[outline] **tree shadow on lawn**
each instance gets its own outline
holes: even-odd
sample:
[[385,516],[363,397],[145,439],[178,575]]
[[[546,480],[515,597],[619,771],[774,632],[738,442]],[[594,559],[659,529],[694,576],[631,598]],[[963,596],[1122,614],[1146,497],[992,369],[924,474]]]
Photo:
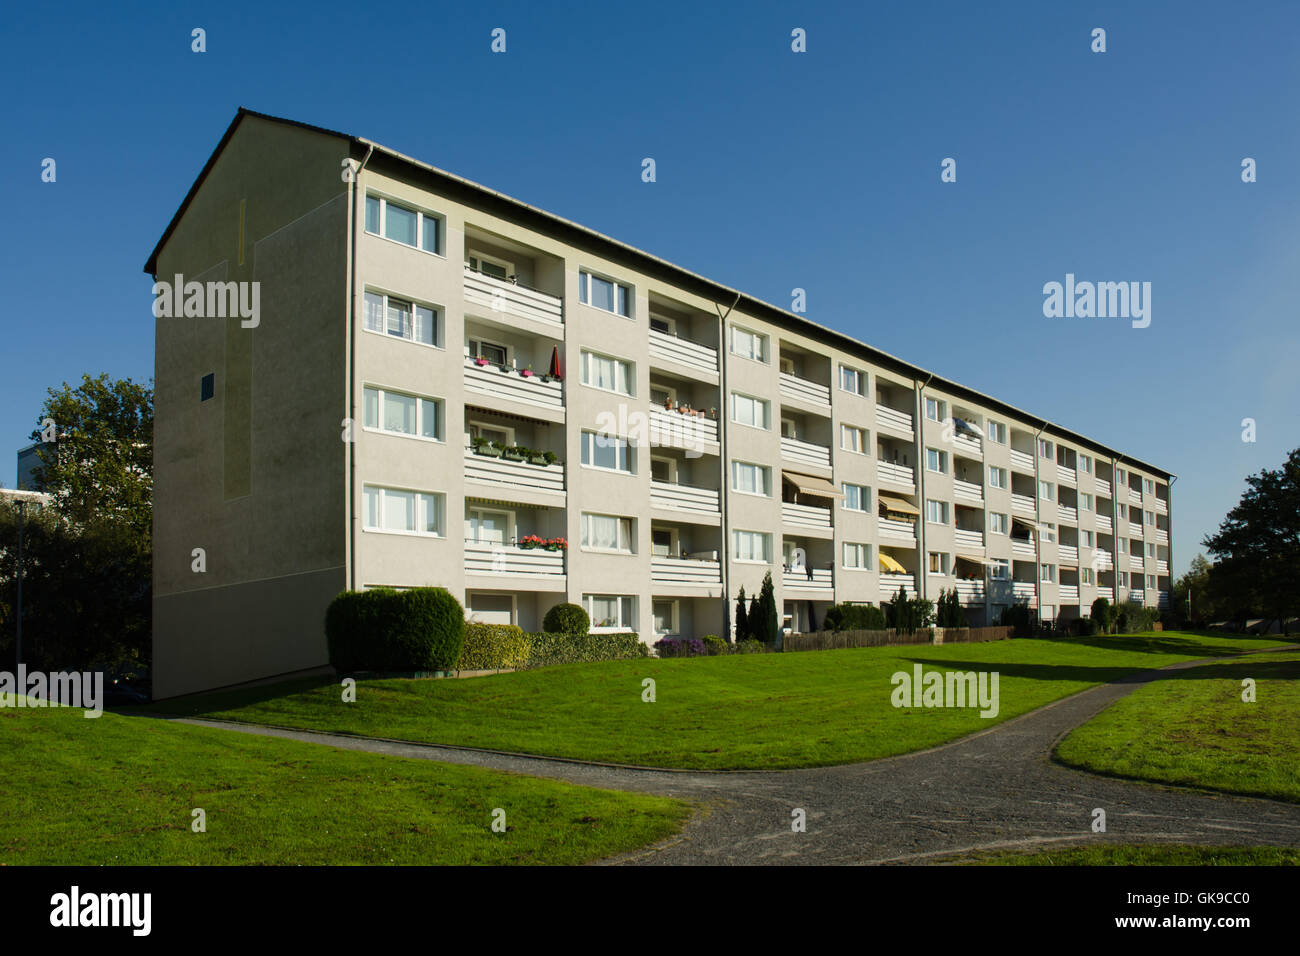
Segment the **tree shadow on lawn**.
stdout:
[[997,672],[1002,677],[1016,677],[1040,681],[1062,681],[1096,683],[1143,683],[1155,680],[1209,680],[1253,678],[1258,679],[1300,679],[1300,660],[1271,662],[1246,659],[1200,665],[1177,670],[1161,670],[1151,667],[1100,667],[1075,665],[955,660],[923,657],[909,657],[903,659],[941,671]]
[[319,676],[273,684],[196,694],[173,698],[147,705],[117,708],[116,712],[132,716],[198,717],[210,714],[259,704],[328,687],[341,692],[341,678]]
[[1182,632],[1205,638],[1211,638],[1225,645],[1237,640],[1252,642],[1238,647],[1218,646],[1207,646],[1184,637],[1153,632],[1145,636],[1125,635],[1078,637],[1059,639],[1047,639],[1059,643],[1091,647],[1106,650],[1130,650],[1161,654],[1190,655],[1196,657],[1220,657],[1257,649],[1255,643],[1261,638],[1247,635],[1234,635],[1215,632]]

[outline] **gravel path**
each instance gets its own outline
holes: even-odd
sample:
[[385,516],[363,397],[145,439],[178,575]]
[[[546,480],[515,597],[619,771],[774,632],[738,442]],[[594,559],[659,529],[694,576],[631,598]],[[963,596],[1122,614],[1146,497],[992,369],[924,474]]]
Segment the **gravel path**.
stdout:
[[[485,767],[599,787],[659,794],[694,801],[701,809],[681,835],[650,848],[607,862],[647,864],[848,864],[932,862],[947,855],[977,849],[1018,848],[1091,841],[1300,846],[1300,806],[1105,778],[1060,766],[1049,759],[1057,741],[1141,684],[1207,661],[1193,661],[1145,672],[1082,692],[969,737],[926,751],[853,765],[793,771],[717,773],[642,769],[200,719],[181,722],[378,753]],[[1092,833],[1093,809],[1106,811],[1106,834]],[[806,811],[806,832],[792,832],[792,810]]]

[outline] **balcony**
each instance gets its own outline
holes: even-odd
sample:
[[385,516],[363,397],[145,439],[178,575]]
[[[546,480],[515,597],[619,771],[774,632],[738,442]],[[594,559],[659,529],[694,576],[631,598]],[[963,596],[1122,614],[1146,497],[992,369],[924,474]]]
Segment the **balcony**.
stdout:
[[1012,595],[1018,601],[1027,601],[1030,606],[1034,606],[1036,602],[1036,587],[1033,582],[1017,581],[1012,581]]
[[720,496],[718,490],[662,482],[652,481],[650,494],[652,507],[716,516],[720,515]]
[[538,464],[479,454],[467,447],[464,456],[464,475],[466,480],[503,487],[532,491],[543,491],[563,494],[565,490],[565,468],[562,463]]
[[878,460],[877,465],[878,481],[905,486],[910,490],[915,490],[915,470],[911,467]]
[[1143,526],[1139,523],[1128,521],[1129,536],[1133,538],[1143,538]]
[[708,587],[715,587],[721,585],[721,564],[716,560],[652,556],[651,561],[651,585],[665,586],[682,585]]
[[1058,597],[1061,602],[1073,603],[1077,604],[1079,600],[1079,587],[1076,585],[1058,585]]
[[798,504],[790,502],[782,502],[782,519],[784,524],[789,527],[804,529],[829,531],[832,527],[832,511],[827,508]]
[[464,270],[464,297],[466,302],[487,307],[491,312],[536,321],[560,331],[563,327],[563,299],[476,271],[465,265]]
[[953,492],[955,500],[968,502],[983,506],[983,497],[981,485],[954,478],[953,483]]
[[1107,533],[1113,533],[1113,528],[1112,521],[1109,515],[1105,515],[1098,513],[1095,517],[1095,523],[1098,532]]
[[909,598],[916,596],[914,576],[910,574],[881,573],[879,579],[879,592],[881,601],[889,601],[897,595],[900,586],[904,588]]
[[833,592],[833,572],[829,569],[811,569],[811,577],[807,568],[796,568],[782,571],[782,585],[785,590],[797,590],[809,592],[815,592],[829,599]]
[[1029,496],[1013,493],[1011,494],[1012,512],[1023,517],[1034,519],[1036,516],[1036,511],[1034,499]]
[[1092,557],[1092,561],[1098,571],[1112,570],[1114,564],[1112,554],[1108,551],[1099,549],[1093,551]]
[[1110,603],[1114,604],[1114,591],[1113,587],[1103,586],[1096,587],[1097,597],[1106,599]]
[[1017,558],[1036,559],[1036,551],[1033,542],[1025,539],[1017,538],[1011,538],[1011,547],[1012,555]]
[[1145,599],[1145,593],[1143,589],[1130,589],[1128,596],[1130,600],[1140,603],[1144,603]]
[[649,356],[652,361],[657,360],[673,363],[701,372],[716,374],[718,370],[716,350],[700,344],[652,328],[649,332]]
[[1010,461],[1012,469],[1031,475],[1034,474],[1034,464],[1032,455],[1015,449],[1010,449]]
[[1158,574],[1168,574],[1169,568],[1168,561],[1159,559],[1156,559],[1156,570]]
[[903,435],[910,439],[914,436],[913,420],[912,415],[877,402],[875,411],[877,428],[886,430]]
[[1075,546],[1058,545],[1058,559],[1060,562],[1076,566],[1079,564],[1079,549]]
[[467,540],[464,551],[465,569],[467,574],[511,575],[548,579],[562,586],[565,573],[565,551],[549,551],[542,548],[525,549],[511,544],[492,544]]
[[878,517],[878,536],[882,539],[905,542],[909,546],[915,547],[916,542],[916,535],[915,526],[912,522],[882,517]]
[[1128,487],[1127,492],[1129,502],[1140,506],[1142,503],[1142,494],[1140,490]]
[[782,397],[824,408],[830,405],[831,393],[829,386],[824,385],[781,371],[779,378],[779,386]]
[[830,469],[830,451],[828,447],[783,436],[780,442],[781,454],[786,463]]
[[564,407],[563,383],[557,380],[545,381],[538,375],[524,376],[519,371],[492,365],[479,365],[476,360],[466,358],[464,364],[464,386],[467,393],[495,398],[533,407],[561,411]]
[[1166,500],[1158,497],[1154,499],[1154,511],[1158,514],[1168,514],[1168,505]]
[[1166,590],[1157,591],[1157,607],[1163,610],[1169,608],[1169,592]]
[[718,443],[718,421],[709,415],[689,415],[676,410],[670,411],[656,405],[649,408],[649,424],[650,428],[649,443],[653,446],[699,449],[704,445]]
[[1077,509],[1069,506],[1061,505],[1057,505],[1057,515],[1059,521],[1077,525],[1078,523],[1078,513]]
[[960,600],[964,604],[978,604],[983,603],[985,595],[983,581],[957,580],[954,585]]
[[982,532],[958,528],[953,531],[956,546],[982,550],[984,546],[984,537]]
[[955,452],[960,452],[977,460],[982,460],[982,452],[980,440],[966,433],[958,432],[953,437],[952,444]]
[[1142,556],[1129,554],[1128,563],[1130,570],[1143,571],[1144,569],[1144,561]]
[[1160,528],[1157,528],[1155,532],[1155,538],[1157,543],[1163,545],[1168,545],[1169,541],[1168,531]]
[[1077,473],[1075,469],[1059,464],[1056,465],[1056,480],[1061,483],[1072,485],[1077,485]]

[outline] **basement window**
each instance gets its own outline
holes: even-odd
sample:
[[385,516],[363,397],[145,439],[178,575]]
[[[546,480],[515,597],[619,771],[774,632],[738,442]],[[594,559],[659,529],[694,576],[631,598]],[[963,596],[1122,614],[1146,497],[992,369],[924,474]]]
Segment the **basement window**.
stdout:
[[215,391],[215,373],[209,373],[201,378],[201,401],[206,401],[214,397]]

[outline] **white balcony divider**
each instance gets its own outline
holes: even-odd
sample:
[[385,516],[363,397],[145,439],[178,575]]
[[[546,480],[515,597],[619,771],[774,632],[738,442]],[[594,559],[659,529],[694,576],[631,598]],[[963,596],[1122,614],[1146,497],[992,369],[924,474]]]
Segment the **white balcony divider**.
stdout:
[[916,532],[915,525],[911,522],[887,518],[878,516],[878,537],[906,541],[914,546],[916,541]]
[[1070,602],[1077,603],[1079,599],[1079,589],[1077,585],[1058,585],[1058,597],[1063,602]]
[[650,443],[654,446],[665,446],[691,449],[707,444],[716,444],[718,440],[718,421],[706,413],[698,416],[685,414],[675,410],[670,411],[653,404],[649,407]]
[[982,532],[958,528],[954,530],[955,544],[973,548],[984,548],[984,538]]
[[877,460],[877,472],[878,480],[904,485],[914,489],[916,482],[913,467]]
[[565,469],[563,464],[539,465],[477,454],[467,447],[464,457],[464,472],[466,481],[477,481],[511,487],[564,493],[565,489]]
[[504,370],[492,365],[478,366],[473,359],[466,358],[464,365],[464,384],[466,392],[545,408],[560,409],[564,408],[563,385],[560,381],[544,382],[540,375],[524,376],[517,370]]
[[897,595],[900,586],[904,588],[908,597],[915,597],[916,593],[914,576],[910,574],[886,573],[881,573],[879,577],[879,592],[881,601],[888,601]]
[[1034,470],[1033,457],[1029,454],[1012,448],[1009,453],[1010,455],[1010,462],[1013,469],[1018,470],[1032,474]]
[[794,589],[821,592],[829,597],[833,590],[833,574],[831,570],[826,568],[812,568],[812,578],[809,579],[807,568],[797,568],[783,571],[782,580],[784,589]]
[[501,279],[474,271],[467,264],[464,268],[464,296],[467,302],[486,307],[489,312],[516,316],[560,327],[563,325],[563,304],[560,298]]
[[662,584],[717,585],[721,583],[721,567],[718,561],[658,556],[653,556],[651,560],[651,582]]
[[651,328],[649,332],[649,358],[670,361],[705,372],[714,373],[718,371],[717,352],[710,347]]
[[719,492],[715,490],[684,485],[651,481],[651,506],[704,514],[717,515],[721,512]]
[[829,405],[831,400],[830,387],[782,371],[779,376],[779,389],[784,396],[818,405]]
[[953,483],[954,493],[954,499],[983,504],[982,488],[978,484],[954,478]]
[[782,519],[784,524],[788,526],[815,529],[828,529],[832,527],[832,511],[828,508],[824,508],[787,502],[782,502]]
[[911,414],[890,407],[883,404],[877,403],[875,409],[877,426],[881,428],[888,428],[906,433],[910,436],[913,431],[913,420]]
[[1078,524],[1078,512],[1076,508],[1058,504],[1057,509],[1058,520],[1074,524]]
[[783,459],[790,464],[800,464],[826,468],[830,468],[830,451],[828,447],[792,438],[782,437],[780,441],[781,454]]
[[1032,518],[1036,517],[1035,501],[1032,497],[1020,494],[1012,493],[1011,497],[1013,513],[1025,517]]
[[983,582],[967,580],[956,580],[955,585],[959,598],[963,604],[977,604],[984,602],[984,587]]
[[562,576],[565,572],[565,551],[548,551],[542,548],[526,549],[511,545],[497,545],[466,541],[464,551],[465,569],[468,574],[499,574],[539,576]]

